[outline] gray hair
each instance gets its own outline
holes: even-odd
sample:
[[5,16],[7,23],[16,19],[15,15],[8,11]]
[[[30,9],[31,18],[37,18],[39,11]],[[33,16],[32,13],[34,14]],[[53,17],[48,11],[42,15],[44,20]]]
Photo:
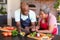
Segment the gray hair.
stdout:
[[47,8],[43,11],[48,14],[50,13],[50,8]]
[[49,9],[46,5],[46,7],[40,9],[41,12],[42,10],[45,14],[49,14],[50,12],[50,7]]

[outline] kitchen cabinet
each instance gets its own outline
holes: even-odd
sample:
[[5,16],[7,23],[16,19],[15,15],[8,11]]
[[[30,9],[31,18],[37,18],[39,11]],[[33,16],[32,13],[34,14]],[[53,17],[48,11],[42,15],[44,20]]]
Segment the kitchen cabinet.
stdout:
[[7,15],[0,15],[0,26],[7,25]]

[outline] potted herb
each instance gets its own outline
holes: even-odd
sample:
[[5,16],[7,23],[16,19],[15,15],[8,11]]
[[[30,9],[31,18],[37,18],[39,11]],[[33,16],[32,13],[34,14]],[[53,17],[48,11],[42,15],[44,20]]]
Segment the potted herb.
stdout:
[[0,15],[4,15],[7,14],[6,9],[7,8],[5,8],[2,6],[1,5],[0,11]]
[[57,0],[55,4],[54,3],[54,8],[58,9],[60,5],[60,0]]
[[54,7],[58,12],[57,18],[57,22],[60,23],[60,0],[57,0],[54,6]]

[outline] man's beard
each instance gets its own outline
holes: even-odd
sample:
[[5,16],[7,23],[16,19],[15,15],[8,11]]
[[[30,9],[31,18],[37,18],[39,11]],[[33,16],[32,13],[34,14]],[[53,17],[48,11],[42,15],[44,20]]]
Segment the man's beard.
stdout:
[[28,15],[29,11],[26,12],[21,10],[23,15]]

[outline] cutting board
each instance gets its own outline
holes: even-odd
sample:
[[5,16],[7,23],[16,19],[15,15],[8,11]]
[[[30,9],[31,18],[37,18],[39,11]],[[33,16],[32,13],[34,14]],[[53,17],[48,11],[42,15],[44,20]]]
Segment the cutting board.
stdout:
[[32,38],[38,40],[51,40],[53,38],[45,37],[32,37],[29,35],[26,37]]
[[[7,27],[2,27],[4,28],[0,27],[1,32],[2,31],[11,32],[13,30],[9,30],[5,28]],[[16,29],[17,28],[13,29],[16,30]]]

